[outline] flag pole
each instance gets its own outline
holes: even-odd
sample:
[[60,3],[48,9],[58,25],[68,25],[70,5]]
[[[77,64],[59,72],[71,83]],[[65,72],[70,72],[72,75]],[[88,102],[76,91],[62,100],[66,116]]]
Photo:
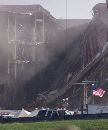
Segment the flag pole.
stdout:
[[88,92],[87,87],[87,83],[84,83],[84,105],[87,105],[88,101],[87,98],[88,100],[87,93],[88,93],[87,90]]
[[85,91],[86,87],[85,89],[85,83],[84,86],[84,100],[83,98],[84,102],[83,100],[85,106],[86,103],[85,100],[85,95],[86,95]]
[[87,89],[87,84],[85,84],[85,91],[86,89],[85,94],[85,102],[87,106],[88,102],[88,91],[87,93],[88,89],[87,91],[88,87]]

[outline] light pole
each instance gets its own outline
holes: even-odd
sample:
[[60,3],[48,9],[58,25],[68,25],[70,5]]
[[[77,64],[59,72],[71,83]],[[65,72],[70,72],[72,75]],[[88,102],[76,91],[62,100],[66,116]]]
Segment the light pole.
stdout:
[[[83,81],[79,83],[74,83],[72,84],[80,85],[84,85],[84,90],[83,95],[84,93],[83,101],[83,105],[86,106],[88,102],[87,98],[88,100],[88,96],[86,95],[88,95],[87,84],[93,84],[97,82],[98,81],[90,81],[86,80],[84,81]],[[94,97],[93,95],[92,102],[94,105]]]
[[87,83],[82,82],[80,83],[74,83],[72,84],[80,85],[84,85],[84,89],[83,94],[84,94],[83,99],[83,105],[86,105],[87,103],[87,84],[90,84],[86,82]]
[[108,0],[106,0],[107,8],[108,10]]
[[[66,16],[65,20],[66,19],[65,21],[66,29],[66,30],[65,43],[66,45],[64,46],[67,47],[68,41],[68,32],[67,27],[67,0],[65,0],[66,8],[65,6],[66,12],[65,16],[66,14],[65,18]],[[66,49],[67,48],[65,48],[65,49]]]

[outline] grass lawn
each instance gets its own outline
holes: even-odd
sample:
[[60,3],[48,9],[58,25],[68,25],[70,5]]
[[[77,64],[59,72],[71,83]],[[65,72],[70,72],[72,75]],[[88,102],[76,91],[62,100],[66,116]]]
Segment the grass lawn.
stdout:
[[47,121],[42,122],[28,123],[21,123],[5,124],[0,124],[0,130],[57,130],[55,129],[67,126],[77,126],[81,128],[81,130],[108,130],[108,121],[107,119],[105,120],[77,120],[61,121],[57,121],[45,122]]

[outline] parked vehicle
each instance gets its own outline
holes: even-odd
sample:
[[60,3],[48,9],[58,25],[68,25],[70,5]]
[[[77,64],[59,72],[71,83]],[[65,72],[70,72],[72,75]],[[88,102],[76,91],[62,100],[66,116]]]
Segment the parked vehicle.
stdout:
[[60,109],[43,109],[39,111],[37,117],[37,119],[45,120],[46,119],[50,119],[48,120],[53,119],[64,119],[65,113],[65,111]]

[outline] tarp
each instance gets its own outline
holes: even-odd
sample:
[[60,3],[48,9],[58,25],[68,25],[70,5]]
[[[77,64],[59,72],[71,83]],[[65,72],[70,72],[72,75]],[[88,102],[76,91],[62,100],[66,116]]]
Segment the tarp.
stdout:
[[31,113],[23,109],[19,111],[17,111],[19,112],[15,114],[14,118],[24,117],[28,117]]
[[32,111],[30,115],[27,116],[29,117],[36,117],[39,111],[40,110],[36,108],[34,111]]

